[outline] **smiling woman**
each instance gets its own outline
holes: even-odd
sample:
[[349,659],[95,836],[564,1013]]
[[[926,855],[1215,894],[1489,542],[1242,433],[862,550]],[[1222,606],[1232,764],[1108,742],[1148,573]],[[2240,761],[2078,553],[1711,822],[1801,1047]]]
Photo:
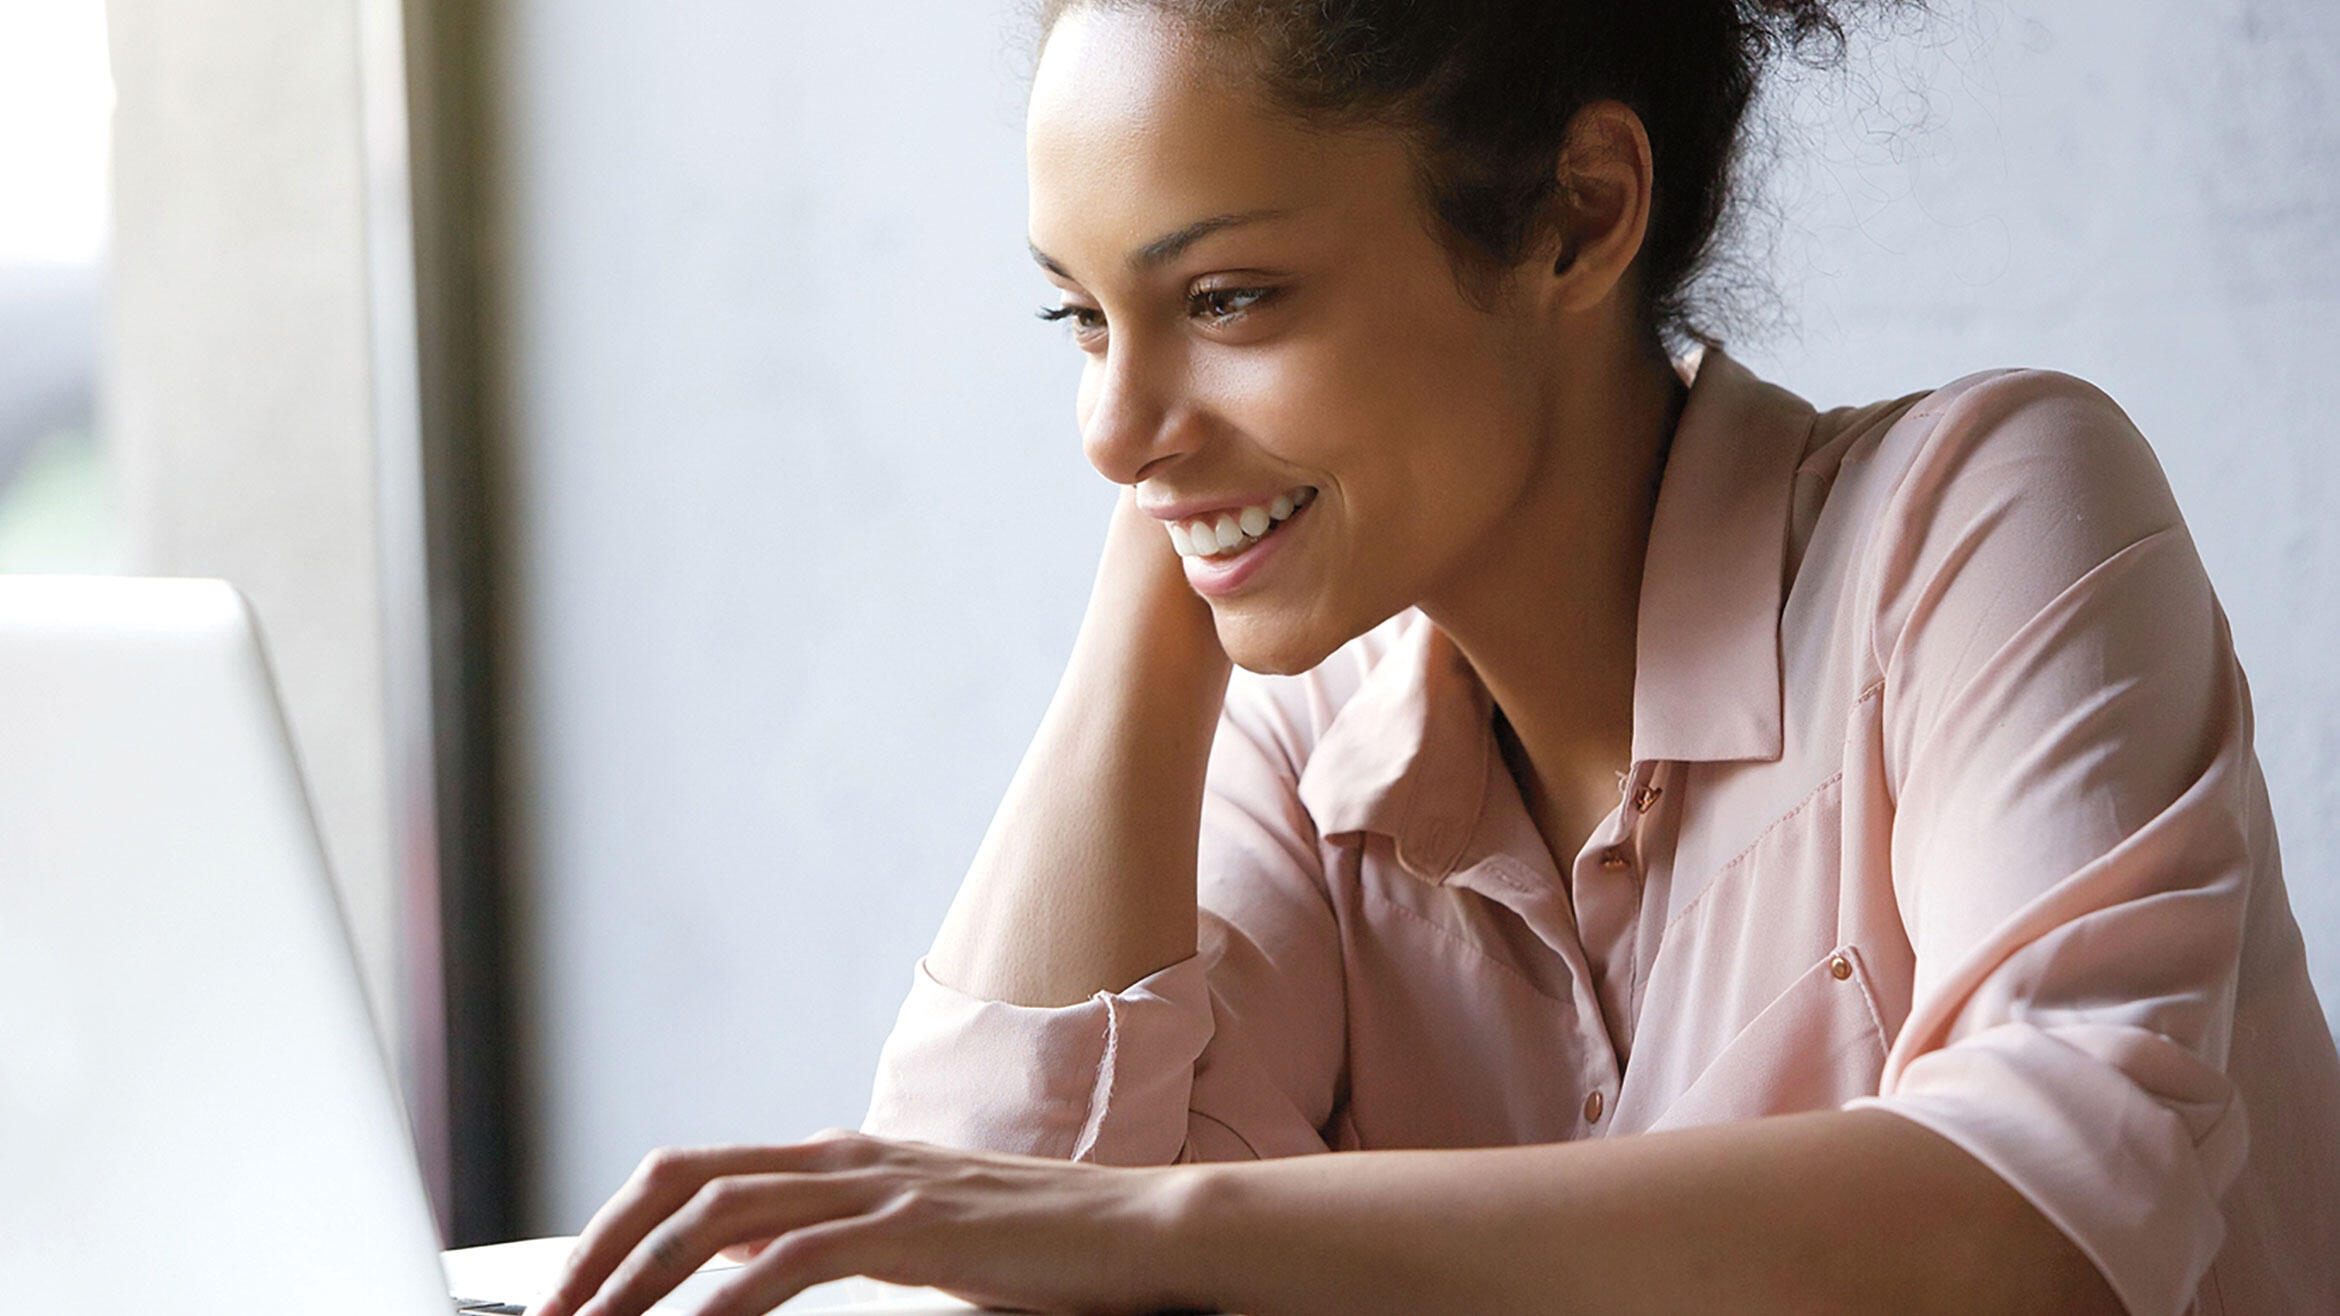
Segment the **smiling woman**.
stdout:
[[887,1042],[865,1130],[792,1145],[656,1154],[592,1223],[548,1316],[637,1312],[720,1248],[753,1258],[709,1310],[759,1311],[820,1280],[861,1272],[1022,1309],[1315,1311],[2326,1310],[2340,1303],[2340,1072],[2286,901],[2245,686],[2221,610],[2150,449],[2110,398],[2062,374],[1997,371],[1883,404],[1824,412],[1752,375],[1700,333],[1695,281],[1724,210],[1741,115],[1768,57],[1842,36],[1837,10],[1813,3],[1539,4],[1094,0],[1049,6],[1028,121],[1031,245],[1085,364],[1077,413],[1088,461],[1124,487],[1070,668]]

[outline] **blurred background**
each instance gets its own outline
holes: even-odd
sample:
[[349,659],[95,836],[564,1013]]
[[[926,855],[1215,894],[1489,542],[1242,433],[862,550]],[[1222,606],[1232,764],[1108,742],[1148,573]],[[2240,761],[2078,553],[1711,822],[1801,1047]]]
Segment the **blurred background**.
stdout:
[[[398,1061],[444,1226],[457,1244],[573,1229],[654,1144],[791,1138],[860,1120],[879,1044],[1069,649],[1112,491],[1081,463],[1072,418],[1077,354],[1028,313],[1051,296],[1024,253],[1020,119],[1028,40],[1017,2],[721,0],[0,0],[0,570],[224,574],[253,596],[267,631],[386,1043]],[[1733,352],[1821,405],[1871,401],[2005,363],[2061,367],[2104,385],[2153,439],[2209,565],[2251,680],[2291,892],[2328,1014],[2340,999],[2340,462],[2330,435],[2328,327],[2340,312],[2340,14],[2323,0],[1944,0],[1855,42],[1849,68],[1780,82],[1755,168],[1769,186],[1737,243],[1748,283]]]

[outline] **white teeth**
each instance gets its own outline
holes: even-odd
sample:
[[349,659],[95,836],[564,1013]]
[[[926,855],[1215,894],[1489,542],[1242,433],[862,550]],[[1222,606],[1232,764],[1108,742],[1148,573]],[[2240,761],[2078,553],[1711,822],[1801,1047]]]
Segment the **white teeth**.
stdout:
[[1250,546],[1313,499],[1314,490],[1304,487],[1276,495],[1268,504],[1247,506],[1210,517],[1166,524],[1175,550],[1182,556],[1219,556]]

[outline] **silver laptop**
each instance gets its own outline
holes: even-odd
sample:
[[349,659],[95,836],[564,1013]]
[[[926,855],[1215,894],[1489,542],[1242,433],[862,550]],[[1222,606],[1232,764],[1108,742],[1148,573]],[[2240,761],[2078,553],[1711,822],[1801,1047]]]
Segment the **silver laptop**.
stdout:
[[[98,1309],[200,1316],[314,1309],[344,1316],[449,1316],[449,1273],[508,1290],[463,1294],[482,1303],[524,1304],[550,1283],[564,1247],[536,1245],[440,1256],[405,1117],[373,1026],[250,613],[233,588],[219,581],[0,577],[0,1308],[25,1314]],[[782,1310],[970,1311],[941,1294],[862,1281],[819,1286]]]

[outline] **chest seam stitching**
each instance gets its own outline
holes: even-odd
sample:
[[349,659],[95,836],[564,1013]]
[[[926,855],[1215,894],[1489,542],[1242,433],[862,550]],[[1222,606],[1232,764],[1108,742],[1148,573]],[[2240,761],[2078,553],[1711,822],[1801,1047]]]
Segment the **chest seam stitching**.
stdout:
[[1728,875],[1736,869],[1775,831],[1809,808],[1829,788],[1841,782],[1845,774],[1841,768],[1820,782],[1798,803],[1766,824],[1745,846],[1730,859],[1717,867],[1698,895],[1666,922],[1662,936],[1669,933],[1704,903]]
[[[1573,998],[1565,1000],[1548,995],[1519,969],[1493,956],[1486,950],[1455,931],[1379,893],[1360,882],[1359,889],[1363,896],[1429,929],[1444,939],[1468,951],[1478,959],[1514,979],[1538,998],[1574,1008]],[[1513,918],[1518,915],[1506,910]]]

